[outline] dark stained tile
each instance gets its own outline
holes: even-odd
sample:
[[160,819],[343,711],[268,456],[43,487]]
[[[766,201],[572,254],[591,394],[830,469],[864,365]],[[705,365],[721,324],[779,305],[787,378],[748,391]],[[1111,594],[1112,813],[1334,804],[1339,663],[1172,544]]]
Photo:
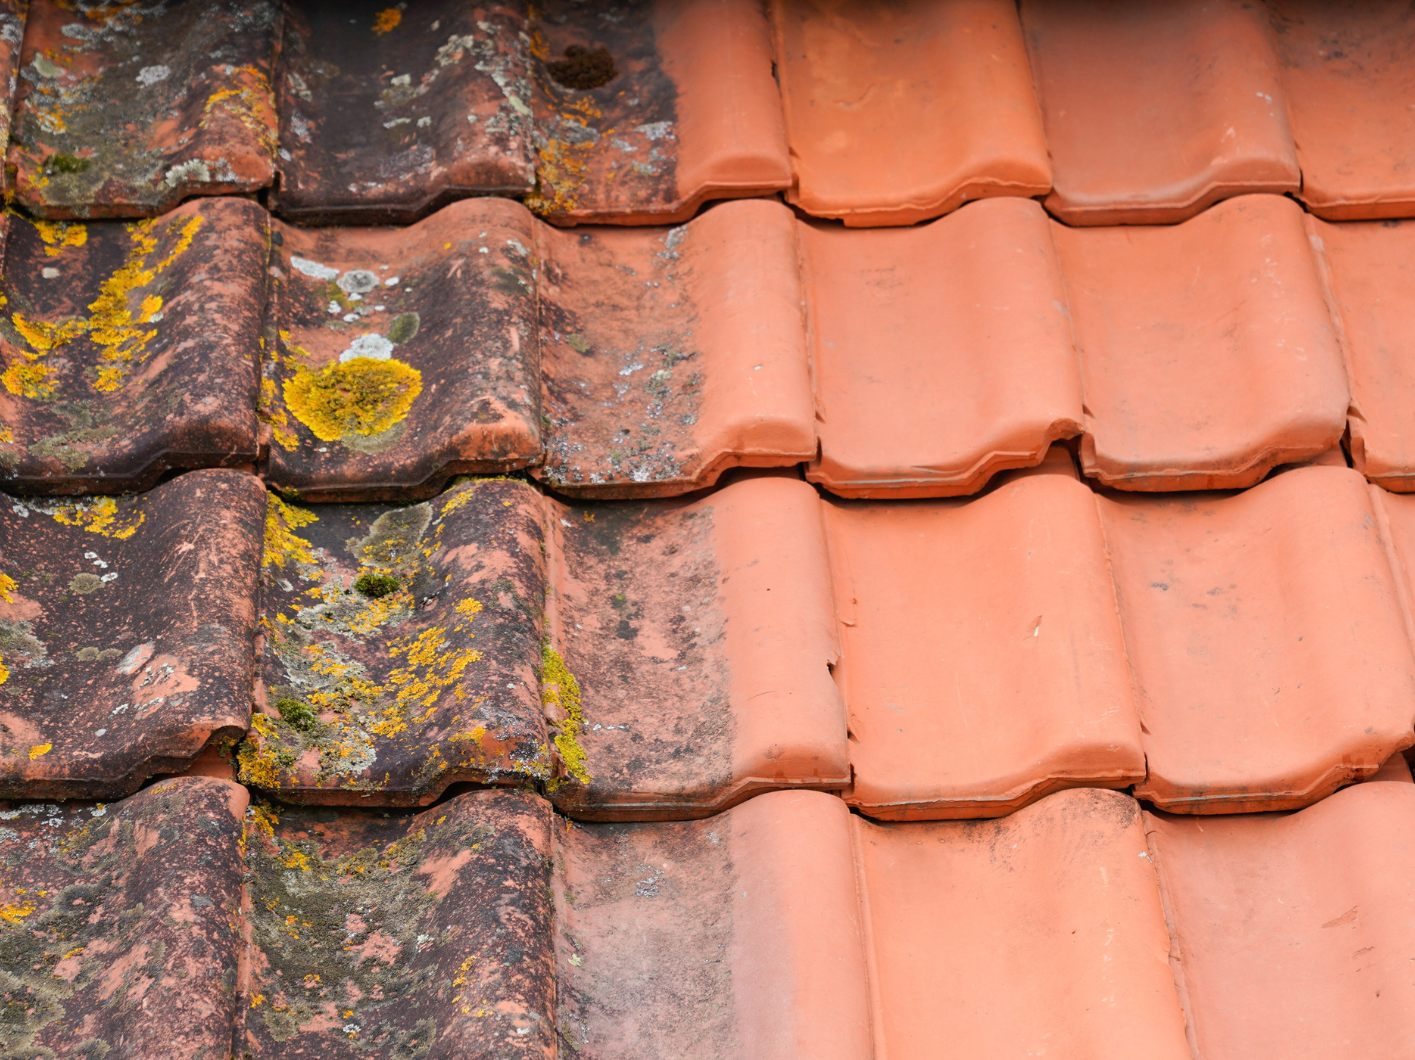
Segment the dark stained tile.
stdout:
[[280,116],[279,184],[271,202],[281,215],[302,221],[359,223],[410,222],[447,201],[471,195],[522,195],[531,190],[534,180],[531,149],[532,92],[524,5],[517,2],[469,4],[446,0],[409,5],[370,0],[330,4],[312,0],[290,0],[285,7],[284,38],[278,89]]
[[310,500],[372,500],[431,496],[454,474],[498,472],[526,466],[540,457],[539,384],[535,343],[534,220],[524,207],[498,198],[460,201],[407,229],[346,228],[304,229],[276,223],[272,324],[261,386],[261,415],[269,428],[269,480]]
[[546,591],[541,496],[524,482],[483,479],[457,487],[430,501],[406,507],[336,505],[304,508],[270,496],[263,574],[260,661],[263,683],[250,737],[240,750],[241,780],[290,800],[361,805],[426,805],[456,780],[515,784],[551,774],[537,675],[541,661],[541,610]]
[[56,0],[34,0],[28,14],[8,161],[15,169],[15,200],[38,216],[54,219],[155,216],[190,196],[251,192],[271,185],[277,122],[270,79],[280,12],[276,0],[166,0],[153,4],[72,4]]
[[110,797],[128,794],[151,774],[181,770],[211,742],[235,742],[247,728],[254,676],[255,597],[265,493],[256,477],[224,469],[186,473],[146,494],[50,502],[5,498],[0,520],[0,796],[33,798]]
[[[8,148],[13,106],[24,31],[24,23],[29,5],[28,0],[0,0],[0,153]],[[0,188],[9,190],[10,178],[8,172],[0,177]]]
[[258,205],[237,199],[201,199],[156,219],[127,223],[31,222],[14,213],[6,217],[0,346],[5,365],[0,382],[0,488],[45,493],[111,492],[149,488],[170,468],[253,464],[257,455],[256,402],[267,260],[268,220]]
[[161,1057],[184,1060],[228,1055],[243,1003],[237,975],[243,944],[241,929],[243,819],[248,799],[244,787],[206,777],[165,780],[115,805],[0,804],[0,999],[6,1016],[0,1024],[0,1053],[8,1057]]

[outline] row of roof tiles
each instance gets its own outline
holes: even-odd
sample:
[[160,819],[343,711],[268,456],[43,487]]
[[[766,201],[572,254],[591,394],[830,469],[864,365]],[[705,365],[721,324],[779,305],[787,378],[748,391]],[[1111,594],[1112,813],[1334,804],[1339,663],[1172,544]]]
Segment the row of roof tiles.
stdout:
[[411,817],[250,805],[239,785],[205,776],[164,781],[112,806],[29,803],[0,811],[0,908],[7,1014],[0,1045],[14,1054],[291,1057],[432,1056],[683,1058],[1058,1057],[1073,1060],[1132,1057],[1183,1058],[1404,1056],[1415,1011],[1415,844],[1415,785],[1398,759],[1381,776],[1296,813],[1187,818],[1145,811],[1125,794],[1088,788],[1057,793],[1002,821],[878,824],[850,814],[842,801],[814,791],[768,793],[707,822],[562,825],[544,800],[524,792],[470,792]]
[[514,479],[475,479],[422,504],[297,506],[266,493],[256,477],[227,469],[187,473],[139,497],[44,503],[11,500],[0,516],[5,598],[0,604],[0,793],[15,797],[116,797],[161,771],[179,771],[207,747],[237,744],[242,780],[292,802],[425,806],[454,783],[541,784],[562,811],[587,819],[639,820],[704,817],[759,791],[794,786],[843,791],[850,805],[882,819],[997,817],[1064,786],[1129,787],[1167,811],[1214,813],[1300,807],[1372,772],[1415,738],[1415,670],[1411,610],[1415,498],[1382,492],[1346,466],[1299,466],[1241,494],[1097,495],[1058,450],[1038,469],[1017,472],[980,498],[887,504],[826,499],[784,473],[752,472],[700,499],[567,504]]
[[807,213],[863,226],[914,223],[983,196],[1046,196],[1050,210],[1072,224],[1176,222],[1227,196],[1250,191],[1293,192],[1324,218],[1398,217],[1415,210],[1414,117],[1407,107],[1415,18],[1401,3],[1327,4],[1296,0],[1141,3],[981,0],[843,6],[814,0],[674,0],[520,3],[319,4],[306,0],[90,5],[35,0],[22,21],[20,0],[6,0],[0,62],[18,77],[8,162],[15,201],[48,219],[159,214],[188,196],[273,189],[272,205],[289,218],[404,222],[458,196],[519,195],[556,222],[648,223],[686,219],[707,199],[782,192]]
[[1415,489],[1415,379],[1401,354],[1412,338],[1403,309],[1415,280],[1415,226],[1397,222],[1323,223],[1280,196],[1243,196],[1177,226],[1064,228],[1027,199],[992,199],[912,229],[854,232],[803,224],[777,202],[727,202],[680,228],[556,230],[507,199],[463,200],[406,229],[295,228],[241,199],[199,199],[153,221],[79,225],[6,218],[0,389],[0,483],[22,492],[111,492],[149,487],[169,468],[262,464],[270,482],[312,501],[427,498],[454,475],[524,468],[568,496],[666,496],[709,486],[729,467],[808,464],[808,478],[845,497],[973,494],[999,470],[1037,464],[1051,441],[1078,436],[1084,472],[1105,485],[1141,490],[1245,487],[1276,466],[1334,449],[1345,435],[1356,467],[1390,490]]

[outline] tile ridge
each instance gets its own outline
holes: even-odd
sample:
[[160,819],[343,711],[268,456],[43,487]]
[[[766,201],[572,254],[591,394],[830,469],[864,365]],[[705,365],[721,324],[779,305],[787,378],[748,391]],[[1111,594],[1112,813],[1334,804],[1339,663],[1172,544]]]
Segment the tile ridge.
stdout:
[[1141,821],[1144,832],[1148,859],[1153,873],[1169,940],[1169,966],[1184,1018],[1186,1040],[1190,1051],[1196,1060],[1200,1060],[1192,1008],[1190,1001],[1183,950],[1177,928],[1177,921],[1172,898],[1167,887],[1152,824],[1153,814],[1141,807]]
[[874,1048],[872,1060],[889,1060],[886,1040],[884,1035],[885,1021],[877,952],[865,862],[861,851],[863,818],[852,812],[849,819],[850,841],[858,902],[860,931],[865,958],[865,971],[871,1036]]

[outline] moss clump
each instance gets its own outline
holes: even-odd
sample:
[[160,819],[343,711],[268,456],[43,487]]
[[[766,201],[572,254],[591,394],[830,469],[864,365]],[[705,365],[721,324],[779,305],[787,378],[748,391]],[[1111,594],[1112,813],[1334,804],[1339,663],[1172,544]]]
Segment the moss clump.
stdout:
[[593,778],[587,769],[585,751],[578,743],[577,736],[584,726],[580,688],[577,680],[566,666],[562,657],[547,642],[542,647],[542,701],[545,706],[559,709],[567,716],[559,724],[553,741],[566,774],[587,785]]
[[363,573],[354,583],[355,590],[365,596],[375,599],[384,597],[398,590],[399,584],[397,579],[389,575],[369,573]]
[[420,326],[420,315],[416,312],[405,312],[395,317],[390,324],[386,336],[389,341],[399,345],[407,343],[418,334]]
[[71,174],[84,173],[90,166],[90,160],[66,154],[55,154],[50,156],[46,163],[51,173]]
[[317,716],[306,703],[292,697],[279,699],[275,704],[276,709],[284,721],[297,730],[306,732],[312,729],[317,721]]
[[421,372],[394,358],[355,357],[348,361],[331,364],[317,372],[304,370],[298,372],[284,383],[283,396],[290,411],[322,441],[337,441],[348,435],[369,436],[380,434],[403,420],[421,391]]

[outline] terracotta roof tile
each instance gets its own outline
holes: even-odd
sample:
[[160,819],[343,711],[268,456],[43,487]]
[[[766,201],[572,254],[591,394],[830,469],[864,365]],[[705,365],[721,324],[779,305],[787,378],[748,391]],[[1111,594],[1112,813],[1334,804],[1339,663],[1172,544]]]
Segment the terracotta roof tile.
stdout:
[[1047,193],[1051,183],[1050,163],[1016,9],[1011,0],[954,0],[876,5],[841,5],[812,0],[772,0],[782,104],[790,137],[794,181],[787,198],[812,215],[842,219],[851,226],[908,224],[948,212],[969,199],[1003,195],[1028,197]]
[[1166,227],[1080,229],[1052,226],[1066,282],[1083,378],[1087,417],[1081,451],[1084,470],[1107,485],[1150,491],[1251,486],[1276,464],[1301,460],[1336,445],[1344,430],[1349,396],[1344,366],[1299,206],[1278,196],[1251,196],[1228,201],[1183,224]]
[[[24,31],[24,21],[29,5],[27,0],[0,0],[0,150],[7,150],[12,120],[12,113]],[[0,189],[10,190],[10,177],[6,172],[0,179]]]
[[187,473],[139,497],[79,499],[53,503],[6,499],[0,518],[0,732],[0,797],[110,797],[132,792],[147,775],[182,769],[211,741],[238,740],[248,723],[253,678],[254,596],[265,493],[255,477],[233,471],[215,470]]
[[531,82],[523,6],[515,3],[461,4],[447,0],[400,7],[379,3],[333,5],[305,0],[288,0],[285,9],[282,61],[279,81],[280,137],[279,183],[271,203],[281,215],[304,221],[409,222],[446,201],[470,195],[521,195],[532,190]]
[[260,330],[265,309],[266,215],[255,204],[229,198],[193,201],[160,218],[133,224],[31,222],[13,214],[5,218],[3,297],[7,314],[0,324],[0,349],[8,366],[0,379],[0,483],[9,488],[51,493],[106,492],[151,488],[168,468],[253,464],[257,456],[256,411]]
[[273,0],[224,0],[218,3],[180,3],[162,6],[98,5],[79,12],[59,0],[33,0],[28,14],[8,162],[15,170],[15,200],[36,215],[50,219],[153,216],[170,209],[187,196],[250,192],[272,183],[277,119],[270,81],[280,9]]
[[1196,1055],[1215,1060],[1262,1055],[1291,1057],[1298,1060],[1336,1055],[1400,1055],[1415,1017],[1415,992],[1409,970],[1415,951],[1415,855],[1410,836],[1415,816],[1415,787],[1407,783],[1369,783],[1344,790],[1321,803],[1290,815],[1242,815],[1196,820],[1157,814],[1144,815],[1174,938],[1171,954]]
[[31,803],[0,811],[0,866],[0,952],[3,956],[6,1021],[0,1029],[0,1049],[10,1056],[160,1056],[183,1060],[229,1054],[233,1027],[244,1005],[235,980],[243,943],[238,927],[242,907],[241,838],[248,793],[236,784],[203,778],[163,781],[113,806]]
[[[766,194],[787,188],[792,176],[773,68],[769,29],[760,8],[750,0],[641,0],[588,6],[569,0],[552,0],[536,5],[530,27],[537,92],[537,189],[527,202],[556,223],[611,222],[619,225],[686,221],[705,200]],[[612,63],[612,79],[598,84],[594,69],[555,71],[571,55],[570,48],[593,54],[603,48]]]

